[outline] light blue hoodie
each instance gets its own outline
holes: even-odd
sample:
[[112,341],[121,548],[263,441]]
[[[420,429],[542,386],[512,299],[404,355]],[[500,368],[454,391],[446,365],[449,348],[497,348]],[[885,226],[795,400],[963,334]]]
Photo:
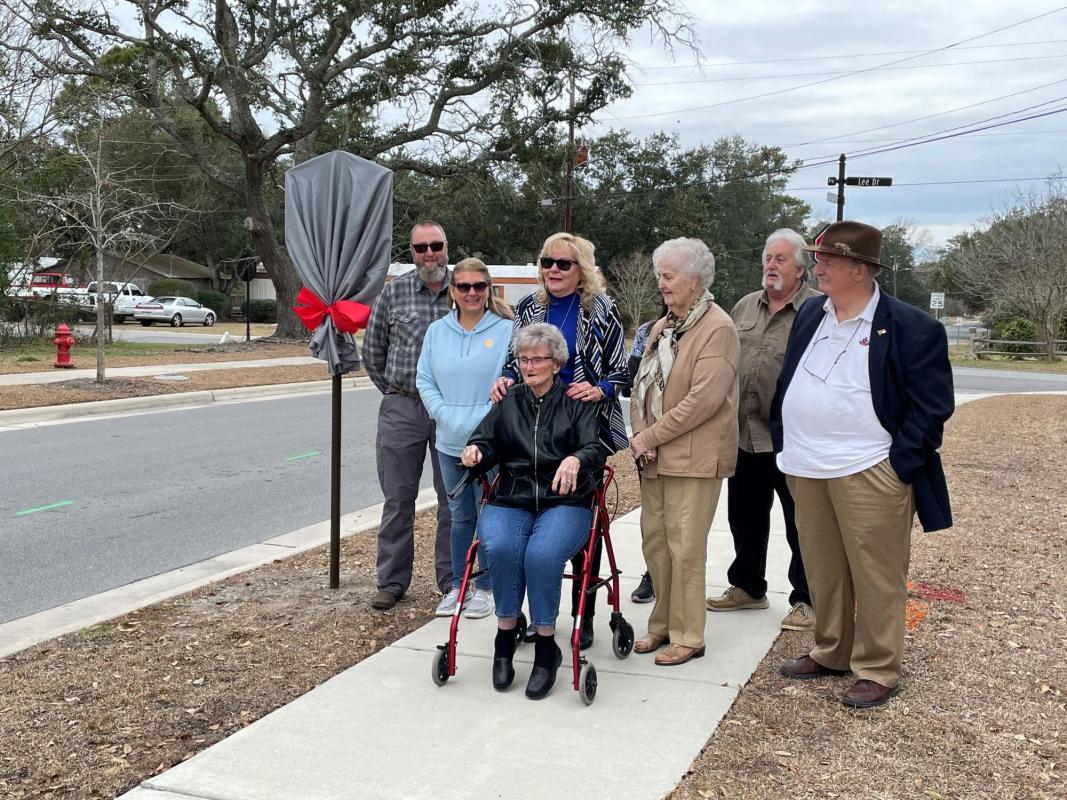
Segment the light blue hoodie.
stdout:
[[416,384],[423,403],[436,423],[436,449],[448,455],[458,457],[474,429],[491,407],[489,396],[492,383],[500,375],[507,356],[513,323],[487,310],[473,331],[468,332],[459,323],[454,310],[428,327],[417,366]]

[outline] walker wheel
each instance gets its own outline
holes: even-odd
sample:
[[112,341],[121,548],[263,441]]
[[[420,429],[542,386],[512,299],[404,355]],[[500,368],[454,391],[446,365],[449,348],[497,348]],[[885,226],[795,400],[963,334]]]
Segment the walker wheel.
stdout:
[[588,706],[592,704],[596,697],[598,683],[596,670],[594,665],[590,663],[585,663],[582,668],[579,677],[579,696],[584,705]]
[[627,658],[632,651],[635,640],[634,629],[628,622],[621,620],[613,632],[612,647],[615,656],[621,660]]
[[432,679],[435,685],[442,686],[449,680],[450,665],[448,645],[446,645],[437,651],[434,657],[431,674]]
[[528,627],[526,618],[524,612],[520,611],[518,615],[515,630],[516,646],[521,645],[523,642]]

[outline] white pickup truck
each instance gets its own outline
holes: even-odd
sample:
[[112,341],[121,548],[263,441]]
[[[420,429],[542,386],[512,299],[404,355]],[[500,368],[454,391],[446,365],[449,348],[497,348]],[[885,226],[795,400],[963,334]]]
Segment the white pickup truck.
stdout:
[[[142,291],[135,283],[104,282],[103,300],[113,302],[113,321],[120,324],[133,317],[133,310],[137,304],[153,299]],[[97,290],[97,283],[93,280],[78,296],[80,305],[86,317],[95,316],[97,302],[100,296]]]

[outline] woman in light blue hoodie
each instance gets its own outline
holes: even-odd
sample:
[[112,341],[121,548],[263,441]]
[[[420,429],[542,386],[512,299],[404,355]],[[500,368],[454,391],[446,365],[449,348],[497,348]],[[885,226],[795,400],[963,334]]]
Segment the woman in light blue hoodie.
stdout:
[[[465,471],[458,459],[474,429],[490,409],[489,389],[505,363],[512,330],[512,310],[502,299],[493,295],[490,271],[480,259],[468,258],[455,265],[451,278],[448,301],[455,311],[429,325],[417,365],[417,387],[423,403],[436,423],[436,453],[445,485],[449,490],[458,483]],[[452,522],[451,547],[453,566],[453,589],[443,597],[436,610],[437,616],[451,616],[455,611],[467,553],[473,540],[480,500],[479,486],[469,484],[459,497],[449,501]],[[487,573],[476,580],[474,592],[465,598],[466,618],[482,618],[492,613],[494,606],[489,577]]]

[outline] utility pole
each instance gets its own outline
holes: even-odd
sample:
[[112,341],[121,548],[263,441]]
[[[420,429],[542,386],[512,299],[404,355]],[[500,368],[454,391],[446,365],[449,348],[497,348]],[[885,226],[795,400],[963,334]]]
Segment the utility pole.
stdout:
[[898,257],[894,256],[893,260],[892,271],[892,294],[895,299],[897,296],[897,284],[898,262]]
[[563,226],[563,232],[570,233],[572,228],[573,176],[575,156],[574,133],[574,113],[575,83],[573,71],[570,75],[570,93],[569,104],[568,137],[566,171]]

